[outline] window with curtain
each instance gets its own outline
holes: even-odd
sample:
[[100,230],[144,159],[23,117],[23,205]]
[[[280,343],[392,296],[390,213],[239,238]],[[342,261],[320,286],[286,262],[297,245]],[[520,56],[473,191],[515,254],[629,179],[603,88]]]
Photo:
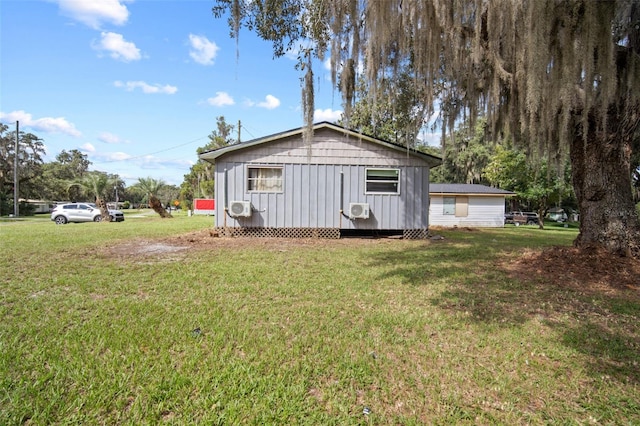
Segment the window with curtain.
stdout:
[[283,171],[282,167],[248,167],[248,180],[247,185],[248,191],[265,192],[283,192]]
[[399,194],[399,177],[400,169],[372,169],[366,169],[366,193],[384,193]]

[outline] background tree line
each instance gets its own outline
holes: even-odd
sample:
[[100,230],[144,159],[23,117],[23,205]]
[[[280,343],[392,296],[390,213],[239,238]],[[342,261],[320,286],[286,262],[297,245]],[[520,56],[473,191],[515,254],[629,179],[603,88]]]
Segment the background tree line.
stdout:
[[[140,178],[134,185],[128,186],[120,176],[101,171],[89,170],[92,164],[86,155],[75,149],[68,151],[64,150],[57,154],[54,161],[44,162],[43,158],[45,154],[44,140],[31,133],[20,132],[18,136],[19,148],[17,163],[18,167],[18,178],[19,200],[41,200],[51,202],[62,201],[97,202],[103,200],[114,203],[117,194],[120,201],[132,206],[148,205],[153,197],[158,198],[166,206],[178,198],[180,190],[177,186],[167,184],[163,181],[150,178]],[[0,215],[10,215],[13,211],[15,150],[16,132],[10,131],[7,125],[0,123]],[[20,214],[25,215],[30,213],[27,203],[20,203]]]
[[[537,211],[543,218],[549,208],[557,206],[567,209],[578,209],[571,183],[571,167],[567,157],[560,163],[550,163],[547,158],[528,155],[521,149],[516,148],[508,135],[493,135],[485,119],[467,120],[460,123],[452,133],[444,135],[439,147],[420,144],[418,137],[431,111],[417,107],[421,96],[409,82],[412,76],[406,71],[398,86],[390,83],[378,92],[379,100],[374,104],[370,100],[366,83],[361,79],[359,87],[360,93],[348,121],[343,120],[339,124],[378,138],[428,152],[441,157],[444,163],[432,171],[431,180],[435,183],[472,183],[488,185],[515,192],[517,197],[508,208]],[[213,165],[199,159],[190,169],[179,188],[151,178],[140,178],[135,184],[128,187],[118,175],[89,170],[92,163],[79,150],[61,151],[52,162],[43,163],[44,148],[43,141],[34,134],[20,132],[19,185],[21,198],[54,201],[96,201],[100,199],[115,201],[116,191],[120,202],[125,201],[127,206],[154,205],[161,216],[164,209],[157,206],[158,201],[166,207],[176,202],[191,210],[193,198],[215,198]],[[0,125],[0,215],[7,215],[13,211],[13,163],[15,143],[15,131],[9,133],[7,125]],[[216,118],[216,128],[208,136],[209,142],[195,151],[199,153],[237,143],[233,138],[235,126],[228,124],[222,115]],[[635,154],[634,159],[633,185],[636,202],[640,202],[640,154]]]

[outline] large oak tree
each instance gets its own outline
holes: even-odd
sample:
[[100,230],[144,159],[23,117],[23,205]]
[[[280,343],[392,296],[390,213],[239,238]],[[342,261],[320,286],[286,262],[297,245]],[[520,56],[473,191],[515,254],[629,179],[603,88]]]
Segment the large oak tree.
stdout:
[[304,117],[310,122],[312,103],[312,56],[322,59],[330,52],[333,79],[343,95],[347,114],[354,98],[356,71],[362,63],[366,79],[374,85],[391,69],[402,69],[408,60],[415,75],[414,84],[423,92],[425,105],[440,104],[444,127],[451,127],[460,116],[485,115],[495,129],[506,130],[530,154],[555,156],[569,152],[573,176],[573,184],[581,215],[580,233],[575,242],[578,247],[601,246],[614,253],[640,256],[640,223],[632,199],[631,171],[632,154],[640,148],[640,0],[432,0],[418,1],[396,0],[217,0],[213,11],[215,16],[228,16],[233,35],[237,36],[244,25],[272,43],[276,57],[304,41],[313,43],[300,54],[302,68],[307,74],[303,89]]

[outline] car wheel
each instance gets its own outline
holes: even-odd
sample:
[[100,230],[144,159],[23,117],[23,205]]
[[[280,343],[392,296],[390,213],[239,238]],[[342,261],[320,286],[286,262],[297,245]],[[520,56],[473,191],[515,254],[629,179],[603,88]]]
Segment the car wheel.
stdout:
[[67,217],[61,216],[56,216],[54,220],[54,222],[58,225],[63,225],[67,223],[68,222],[66,218]]
[[101,215],[96,215],[98,216],[94,217],[93,221],[96,222],[100,222],[102,218],[101,219]]
[[531,220],[526,224],[531,225],[536,225],[536,222],[532,220]]

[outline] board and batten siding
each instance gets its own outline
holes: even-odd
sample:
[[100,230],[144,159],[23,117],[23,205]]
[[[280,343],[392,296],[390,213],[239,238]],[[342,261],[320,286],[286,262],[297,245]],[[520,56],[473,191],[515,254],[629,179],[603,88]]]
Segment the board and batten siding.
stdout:
[[[225,154],[216,160],[215,186],[216,196],[216,227],[313,228],[366,229],[426,229],[428,225],[429,199],[428,195],[429,167],[425,162],[400,150],[394,150],[354,137],[346,137],[332,131],[322,130],[316,132],[312,143],[306,147],[300,137],[292,137]],[[283,167],[283,191],[278,193],[258,192],[247,192],[247,166]],[[400,194],[365,194],[366,169],[373,167],[400,169],[399,184]],[[225,214],[225,207],[232,201],[250,201],[253,210],[250,218],[233,218]],[[370,208],[370,219],[351,219],[340,214],[341,191],[344,211],[348,213],[349,203],[368,203]]]
[[[462,194],[448,195],[432,195],[429,214],[430,220],[430,225],[435,226],[451,227],[456,226],[483,227],[504,227],[505,196],[478,196]],[[460,217],[453,214],[444,215],[444,197],[464,197],[468,198],[468,204],[467,215]]]

